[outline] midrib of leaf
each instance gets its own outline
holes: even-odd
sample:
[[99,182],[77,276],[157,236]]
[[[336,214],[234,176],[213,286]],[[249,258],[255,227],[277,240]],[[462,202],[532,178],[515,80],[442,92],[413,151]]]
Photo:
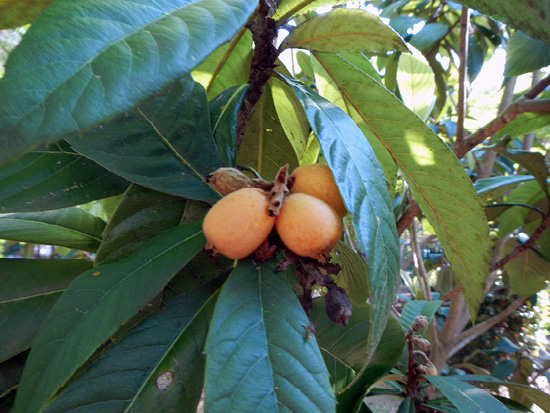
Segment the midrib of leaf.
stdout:
[[137,110],[142,118],[150,125],[161,140],[180,162],[185,166],[190,169],[193,174],[199,178],[202,183],[211,187],[211,186],[197,170],[183,157],[169,141],[160,131],[156,126],[153,121],[146,116],[139,107]]
[[289,42],[292,43],[292,47],[296,47],[304,43],[312,41],[325,39],[330,38],[346,36],[354,36],[358,35],[363,37],[374,38],[378,38],[385,39],[389,37],[375,34],[368,33],[362,32],[346,32],[344,33],[330,33],[322,35],[314,36],[306,38],[300,41],[294,42]]
[[246,27],[243,27],[237,34],[230,43],[228,49],[216,67],[214,71],[210,80],[205,89],[207,94],[214,83],[222,69],[237,45],[246,31]]
[[319,347],[320,351],[327,353],[329,355],[339,362],[344,366],[348,368],[353,371],[355,370],[341,359],[327,349],[327,348],[320,345]]
[[[92,58],[84,62],[74,70],[71,75],[63,79],[56,87],[52,88],[48,94],[43,96],[41,101],[29,107],[27,111],[17,118],[13,123],[13,125],[19,124],[19,122],[23,119],[32,111],[39,106],[53,94],[56,92],[88,66],[90,66],[90,70],[93,74],[93,70],[90,64],[96,60],[110,48],[119,44],[127,44],[126,39],[133,36],[138,33],[143,32],[147,32],[151,35],[151,39],[157,44],[157,42],[153,35],[147,30],[144,28],[154,25],[161,20],[173,17],[180,11],[188,7],[191,3],[186,3],[181,7],[167,14],[163,14],[157,18],[147,21],[145,25],[137,27],[120,38],[115,42],[107,44],[99,50],[96,53]],[[37,129],[41,128],[45,118],[43,117]],[[197,3],[192,3],[193,6],[201,7],[198,1]],[[87,83],[84,85],[83,90],[87,87],[91,78],[89,78]],[[182,19],[180,17],[181,22],[187,27],[187,23]],[[81,96],[75,100],[73,106],[77,103]],[[101,78],[94,77],[101,83]],[[125,23],[117,21],[121,25]],[[211,12],[207,9],[204,9],[209,13]],[[129,47],[128,45],[128,50],[133,50]],[[72,112],[68,114],[72,117]],[[153,7],[147,6],[149,8]],[[103,21],[104,19],[99,19]]]
[[0,300],[0,305],[8,304],[22,301],[30,299],[37,298],[44,296],[61,293],[65,291],[65,289],[61,289],[59,290],[54,290],[46,292],[36,294],[28,295],[23,297],[19,297],[12,299],[1,301]]
[[[466,269],[464,262],[464,258],[461,250],[457,247],[457,243],[449,231],[447,225],[443,223],[440,215],[420,186],[418,186],[408,171],[397,157],[391,156],[403,172],[407,175],[411,182],[415,183],[415,188],[421,193],[425,201],[433,212],[438,218],[448,238],[451,242],[454,250],[461,258],[460,265],[462,268],[464,274],[469,280],[470,276]],[[344,97],[349,101],[363,121],[366,123],[369,128],[390,154],[394,154],[382,137],[363,113],[360,107],[356,104],[342,84],[332,70],[323,63],[322,59],[318,59],[319,62],[331,77]],[[349,64],[356,70],[360,71],[361,70],[357,68],[350,63]],[[369,75],[361,71],[366,76]],[[442,178],[439,175],[438,178]]]
[[[182,336],[188,329],[193,322],[204,309],[213,299],[217,299],[220,289],[219,289],[211,295],[200,307],[195,313],[189,320],[185,327],[180,332],[172,341],[168,348],[164,352],[165,355],[171,352],[176,344],[178,343]],[[131,398],[129,403],[124,412],[130,412],[134,404],[148,383],[152,378],[154,374],[160,366],[165,360],[165,357],[162,357],[151,369],[149,373],[139,388],[135,393],[134,397]]]
[[103,240],[102,239],[86,233],[78,231],[78,230],[54,224],[38,221],[27,219],[13,218],[9,218],[9,215],[4,218],[14,221],[25,223],[32,223],[42,225],[46,227],[46,228],[50,227],[59,229],[79,235],[84,236],[100,242]]

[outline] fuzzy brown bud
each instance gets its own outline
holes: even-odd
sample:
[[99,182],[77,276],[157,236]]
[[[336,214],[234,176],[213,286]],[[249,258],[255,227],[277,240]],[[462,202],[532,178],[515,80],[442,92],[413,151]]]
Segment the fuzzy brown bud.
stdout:
[[429,341],[426,339],[416,335],[412,337],[412,342],[419,350],[424,351],[424,352],[429,350],[431,345]]
[[352,314],[352,304],[345,290],[342,288],[333,285],[328,287],[329,290],[325,297],[326,309],[327,314],[333,322],[344,327],[347,325]]
[[239,189],[245,188],[251,184],[252,184],[252,180],[247,176],[238,170],[234,168],[222,167],[207,176],[207,180],[216,190],[225,195],[226,195]]
[[428,318],[420,315],[416,317],[411,326],[411,328],[415,331],[419,331],[428,325]]

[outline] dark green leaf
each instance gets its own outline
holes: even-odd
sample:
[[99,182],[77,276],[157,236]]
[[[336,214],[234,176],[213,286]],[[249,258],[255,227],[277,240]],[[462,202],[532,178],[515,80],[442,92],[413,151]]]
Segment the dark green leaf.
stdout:
[[[430,322],[433,317],[443,302],[439,300],[430,301],[422,300],[414,300],[405,304],[402,310],[401,317],[399,321],[404,330],[408,329],[412,324],[417,316],[422,315],[427,317]],[[424,335],[427,328],[426,327],[419,331],[421,335]]]
[[132,255],[117,262],[99,266],[82,274],[65,290],[48,315],[35,339],[22,376],[21,385],[18,389],[15,408],[15,412],[39,411],[93,353],[105,341],[125,322],[146,305],[187,262],[203,248],[205,242],[199,221],[170,229],[152,240]]
[[219,198],[216,192],[206,184],[206,176],[221,165],[221,160],[212,135],[206,95],[202,86],[188,77],[174,83],[163,94],[141,106],[131,113],[100,126],[81,136],[74,136],[68,140],[76,150],[129,180],[149,188],[179,196],[211,202],[215,202]]
[[541,40],[550,45],[550,15],[548,12],[548,5],[546,0],[519,1],[515,0],[456,0],[456,2],[477,10],[490,16],[494,19],[499,20],[515,28],[523,31],[533,38]]
[[[528,249],[517,257],[505,264],[504,267],[509,276],[510,285],[514,293],[523,296],[528,297],[542,290],[546,287],[546,281],[550,279],[550,263],[541,257],[533,249]],[[502,252],[504,256],[512,252],[520,244],[514,239],[510,239],[505,245]]]
[[366,257],[371,293],[373,326],[369,346],[369,353],[373,353],[384,330],[397,287],[399,268],[399,248],[394,215],[381,167],[367,140],[350,117],[337,107],[300,83],[287,79],[304,107],[311,127],[318,138],[325,158],[332,171],[348,211],[351,212],[353,225],[362,251]]
[[470,314],[476,314],[481,300],[490,261],[491,244],[485,215],[478,197],[468,176],[452,151],[429,127],[410,111],[390,92],[368,74],[358,69],[344,60],[332,55],[315,55],[331,76],[348,103],[354,108],[371,131],[391,154],[402,172],[422,210],[435,230],[462,288]]
[[93,252],[97,250],[102,240],[102,233],[106,225],[104,221],[77,207],[41,212],[13,213],[0,217],[0,238],[10,240],[40,244],[56,245]]
[[535,40],[518,30],[513,33],[508,43],[504,73],[506,77],[518,76],[525,73],[529,73],[550,65],[550,49],[546,43],[540,40]]
[[92,261],[76,260],[47,260],[25,259],[0,259],[0,309],[0,363],[30,347],[31,342],[50,309],[65,289],[75,277],[93,266]]
[[251,261],[240,261],[224,285],[217,302],[206,345],[207,358],[205,388],[205,412],[234,412],[263,411],[269,412],[277,410],[335,412],[335,400],[331,389],[327,372],[314,337],[308,338],[305,328],[309,322],[294,293],[281,274],[274,274],[274,264],[265,263],[258,270]]
[[414,400],[410,397],[405,397],[399,406],[397,413],[415,413]]
[[209,99],[218,95],[228,88],[233,86],[246,84],[248,81],[251,63],[252,49],[252,36],[249,30],[242,29],[230,42],[221,46],[206,58],[205,61],[195,68],[192,73],[193,78],[205,87]]
[[505,359],[496,364],[490,374],[498,379],[506,381],[513,373],[515,369],[517,364],[517,360]]
[[530,175],[512,175],[508,176],[499,176],[482,179],[477,180],[474,184],[474,187],[478,194],[483,195],[484,199],[492,196],[493,191],[500,189],[504,191],[509,190],[512,186],[516,186],[520,183],[528,181],[534,180],[534,177]]
[[205,357],[202,352],[217,294],[211,295],[213,285],[192,291],[169,302],[164,310],[154,313],[98,357],[73,381],[56,397],[49,403],[44,411],[49,413],[58,412],[62,413],[76,410],[91,413],[100,411],[104,413],[126,411],[144,412],[149,411],[195,411],[201,395],[204,372]]
[[407,47],[399,35],[389,26],[384,23],[376,16],[364,10],[343,8],[333,10],[327,13],[314,16],[296,27],[284,41],[279,49],[294,48],[300,48],[320,52],[331,52],[335,53],[346,52],[359,52],[363,51],[374,52],[383,52],[391,50],[407,51]]
[[58,146],[26,154],[18,160],[0,169],[0,213],[13,212],[24,212],[57,209],[86,203],[95,200],[120,194],[128,187],[129,182],[105,169],[94,162],[77,153],[63,151]]
[[399,16],[392,17],[389,24],[401,37],[405,38],[409,36],[413,29],[415,25],[424,21],[423,19],[417,16],[405,15],[397,15]]
[[244,24],[257,5],[255,0],[199,0],[186,2],[165,0],[155,2],[120,0],[114,2],[106,0],[57,0],[37,18],[18,47],[11,53],[4,76],[0,81],[0,122],[3,126],[0,135],[0,165],[38,145],[56,141],[64,134],[84,130],[131,108],[190,71],[220,45],[231,39]]
[[368,275],[368,271],[364,261],[359,255],[343,242],[339,242],[333,251],[332,256],[332,262],[340,264],[341,270],[338,274],[337,282],[339,286],[345,289],[349,297],[353,303],[360,306],[365,304],[370,296],[370,292]]
[[290,172],[298,166],[298,161],[293,148],[282,127],[275,108],[270,84],[268,84],[265,92],[260,99],[254,111],[254,113],[248,125],[244,138],[237,156],[237,164],[246,165],[253,167],[265,180],[273,180],[280,167],[288,163]]
[[183,223],[202,219],[208,209],[208,205],[197,201],[192,201],[148,189],[134,184],[128,189],[103,234],[103,241],[97,253],[96,260],[98,264],[104,264],[130,255],[153,237],[168,229]]
[[429,23],[424,26],[419,32],[410,39],[410,44],[421,51],[425,51],[429,50],[433,47],[435,43],[439,41],[446,35],[449,28],[448,24],[438,23]]
[[498,412],[511,412],[508,408],[490,394],[483,390],[455,378],[456,376],[445,377],[433,376],[423,376],[439,390],[458,408],[461,413]]
[[45,8],[55,0],[3,0],[0,6],[0,30],[20,27],[32,22],[42,11]]

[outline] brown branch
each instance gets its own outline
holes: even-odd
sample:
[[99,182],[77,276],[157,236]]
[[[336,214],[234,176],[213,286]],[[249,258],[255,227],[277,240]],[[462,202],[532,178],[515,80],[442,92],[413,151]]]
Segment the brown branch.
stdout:
[[458,294],[462,292],[461,288],[459,287],[455,287],[455,288],[449,291],[438,299],[442,301],[444,302],[449,300]]
[[468,7],[463,6],[460,22],[460,36],[459,57],[460,61],[459,72],[459,83],[457,115],[456,143],[461,142],[464,138],[464,122],[466,111],[466,86],[467,70],[468,48],[469,20],[470,15]]
[[405,211],[401,218],[397,222],[397,232],[400,237],[405,230],[410,224],[414,218],[421,210],[417,202],[413,201]]

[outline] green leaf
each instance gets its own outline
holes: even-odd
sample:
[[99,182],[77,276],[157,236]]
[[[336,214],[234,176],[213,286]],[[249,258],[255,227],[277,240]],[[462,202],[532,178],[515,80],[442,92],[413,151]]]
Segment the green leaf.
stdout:
[[422,210],[435,230],[462,288],[469,312],[475,315],[480,304],[490,262],[491,246],[486,218],[479,199],[468,176],[454,154],[448,147],[429,127],[410,111],[390,92],[368,74],[343,60],[335,57],[329,62],[327,54],[317,58],[330,75],[346,100],[357,112],[368,127],[392,156],[402,172]]
[[295,294],[282,275],[274,273],[274,264],[264,262],[259,270],[251,261],[240,261],[224,285],[217,302],[206,345],[205,411],[214,413],[219,412],[278,411],[276,410],[335,412],[335,400],[331,389],[327,372],[314,337],[308,338],[304,328],[309,322]]
[[546,0],[521,1],[513,0],[457,0],[456,2],[477,10],[490,16],[494,19],[499,20],[513,27],[526,33],[534,39],[542,40],[550,46],[550,16],[547,9],[548,5]]
[[17,28],[32,22],[42,11],[45,8],[55,0],[3,0],[0,6],[0,16],[3,16],[0,20],[0,30]]
[[274,179],[280,167],[289,163],[289,171],[295,169],[298,165],[298,161],[293,148],[282,127],[275,108],[273,100],[271,83],[267,83],[266,90],[258,102],[248,126],[237,156],[237,164],[252,166],[262,177],[268,180]]
[[[532,182],[527,182],[515,189],[509,194],[506,200],[509,203],[528,205],[534,206],[541,200],[547,198],[544,191],[537,182],[531,181]],[[503,213],[500,218],[499,235],[501,238],[513,231],[519,227],[524,225],[527,216],[529,212],[528,209],[518,206],[514,206]]]
[[252,52],[252,36],[249,30],[241,29],[231,41],[221,46],[208,56],[205,61],[196,67],[192,72],[193,79],[202,84],[205,88],[209,99],[218,95],[228,88],[233,86],[247,84],[250,71]]
[[[443,302],[439,300],[430,301],[422,300],[414,300],[406,303],[401,312],[401,317],[399,321],[404,330],[408,329],[412,324],[417,316],[422,315],[427,317],[430,322],[437,311]],[[427,329],[427,326],[418,332],[422,335],[424,335]]]
[[397,287],[399,271],[399,249],[394,214],[380,165],[367,140],[353,121],[340,109],[305,86],[293,80],[286,79],[303,105],[311,127],[318,138],[325,158],[333,173],[347,209],[352,216],[352,222],[362,251],[366,257],[371,293],[373,327],[368,350],[372,355],[384,330]]
[[407,47],[399,35],[389,26],[384,23],[376,16],[364,10],[356,9],[336,9],[327,13],[314,16],[296,27],[282,43],[280,50],[291,48],[300,48],[320,52],[359,52],[363,51],[374,52],[383,52],[391,50],[407,51]]
[[41,212],[15,213],[0,217],[0,238],[10,240],[40,244],[56,245],[74,249],[95,252],[102,241],[102,233],[106,225],[104,221],[77,207]]
[[492,383],[507,387],[511,390],[516,389],[522,392],[523,395],[533,403],[537,405],[544,411],[550,411],[550,396],[542,391],[529,386],[512,382],[506,382],[490,376],[467,375],[465,376],[453,376],[453,379],[459,381],[470,381],[480,383]]
[[[506,263],[504,267],[509,276],[509,283],[514,293],[523,296],[528,297],[542,290],[546,287],[546,281],[550,279],[550,263],[541,257],[533,249],[528,249],[512,260]],[[520,245],[515,239],[510,239],[504,246],[502,252],[504,256],[512,252],[516,247]]]
[[167,231],[152,240],[132,255],[115,263],[101,265],[82,274],[65,290],[48,315],[35,339],[25,367],[15,402],[15,412],[39,411],[61,387],[65,385],[78,368],[125,322],[146,305],[187,262],[203,248],[205,241],[201,231],[201,222],[193,222]]
[[129,182],[105,169],[94,162],[77,153],[64,151],[57,145],[49,148],[29,153],[12,163],[0,169],[0,213],[13,212],[25,212],[56,209],[82,204],[95,200],[120,194],[128,187]]
[[364,261],[357,253],[346,244],[342,242],[338,242],[332,253],[332,262],[340,264],[341,268],[337,278],[337,285],[345,289],[349,297],[353,303],[360,306],[367,303],[370,293],[368,271]]
[[457,376],[443,377],[429,375],[424,377],[447,397],[457,408],[462,413],[495,412],[511,412],[508,408],[489,393],[483,390],[457,379]]
[[474,184],[474,187],[478,194],[483,196],[485,198],[495,197],[493,193],[499,190],[498,193],[506,191],[522,182],[531,181],[535,179],[532,175],[511,175],[509,176],[499,176],[482,179],[477,180]]
[[276,20],[278,26],[279,26],[287,22],[291,17],[308,13],[314,11],[320,7],[345,3],[345,0],[282,0],[276,10],[273,16],[274,20]]
[[441,39],[446,35],[449,29],[449,25],[441,23],[430,23],[425,25],[420,31],[409,40],[409,43],[417,49],[424,51],[428,51]]
[[58,412],[62,413],[75,410],[94,412],[100,411],[104,413],[126,411],[196,411],[201,394],[204,373],[205,357],[202,352],[217,294],[211,295],[213,291],[212,284],[202,288],[194,290],[169,302],[163,310],[154,313],[118,341],[96,359],[56,397],[48,404],[44,411],[50,413]]
[[494,139],[499,139],[509,134],[512,137],[517,137],[536,130],[546,127],[550,124],[550,114],[547,112],[529,112],[521,114],[497,132]]
[[0,259],[0,309],[0,363],[30,347],[32,341],[41,324],[46,317],[50,309],[65,289],[77,275],[93,267],[93,262],[81,260],[48,260],[26,259]]
[[429,65],[420,52],[413,50],[413,54],[402,54],[399,59],[398,65],[397,78],[401,97],[406,106],[418,115],[424,122],[428,118],[435,104],[435,82],[434,75]]
[[550,49],[546,43],[540,40],[535,40],[518,30],[513,33],[509,40],[507,48],[506,61],[504,72],[504,76],[508,77],[517,76],[535,71],[550,65]]
[[303,157],[300,161],[300,165],[306,165],[310,164],[317,163],[319,157],[320,149],[320,145],[318,140],[312,132],[310,134],[307,145],[306,150]]
[[4,76],[0,81],[0,122],[3,126],[0,136],[0,146],[4,149],[0,155],[0,165],[36,146],[59,140],[64,134],[84,130],[133,107],[152,94],[156,93],[190,71],[220,45],[231,39],[247,20],[258,3],[251,0],[200,0],[185,2],[170,0],[157,1],[154,5],[144,1],[120,0],[116,2],[104,0],[58,0],[45,10],[35,21],[18,47],[11,53]]
[[160,96],[142,105],[134,111],[96,128],[82,136],[74,136],[68,140],[75,150],[103,165],[107,168],[131,181],[149,188],[179,196],[215,203],[220,198],[215,190],[206,183],[206,176],[221,166],[221,160],[211,130],[207,99],[203,87],[187,77],[174,83]]
[[398,362],[401,356],[405,344],[405,340],[402,328],[396,320],[390,317],[383,332],[379,345],[369,363],[357,376],[353,383],[349,387],[342,391],[337,396],[337,413],[345,413],[358,411],[363,401],[366,394],[375,383],[392,369]]
[[202,219],[209,207],[207,204],[189,200],[145,188],[134,184],[130,186],[103,233],[103,241],[97,252],[96,263],[103,264],[114,261],[127,256],[140,248],[152,238],[168,229],[183,223]]

